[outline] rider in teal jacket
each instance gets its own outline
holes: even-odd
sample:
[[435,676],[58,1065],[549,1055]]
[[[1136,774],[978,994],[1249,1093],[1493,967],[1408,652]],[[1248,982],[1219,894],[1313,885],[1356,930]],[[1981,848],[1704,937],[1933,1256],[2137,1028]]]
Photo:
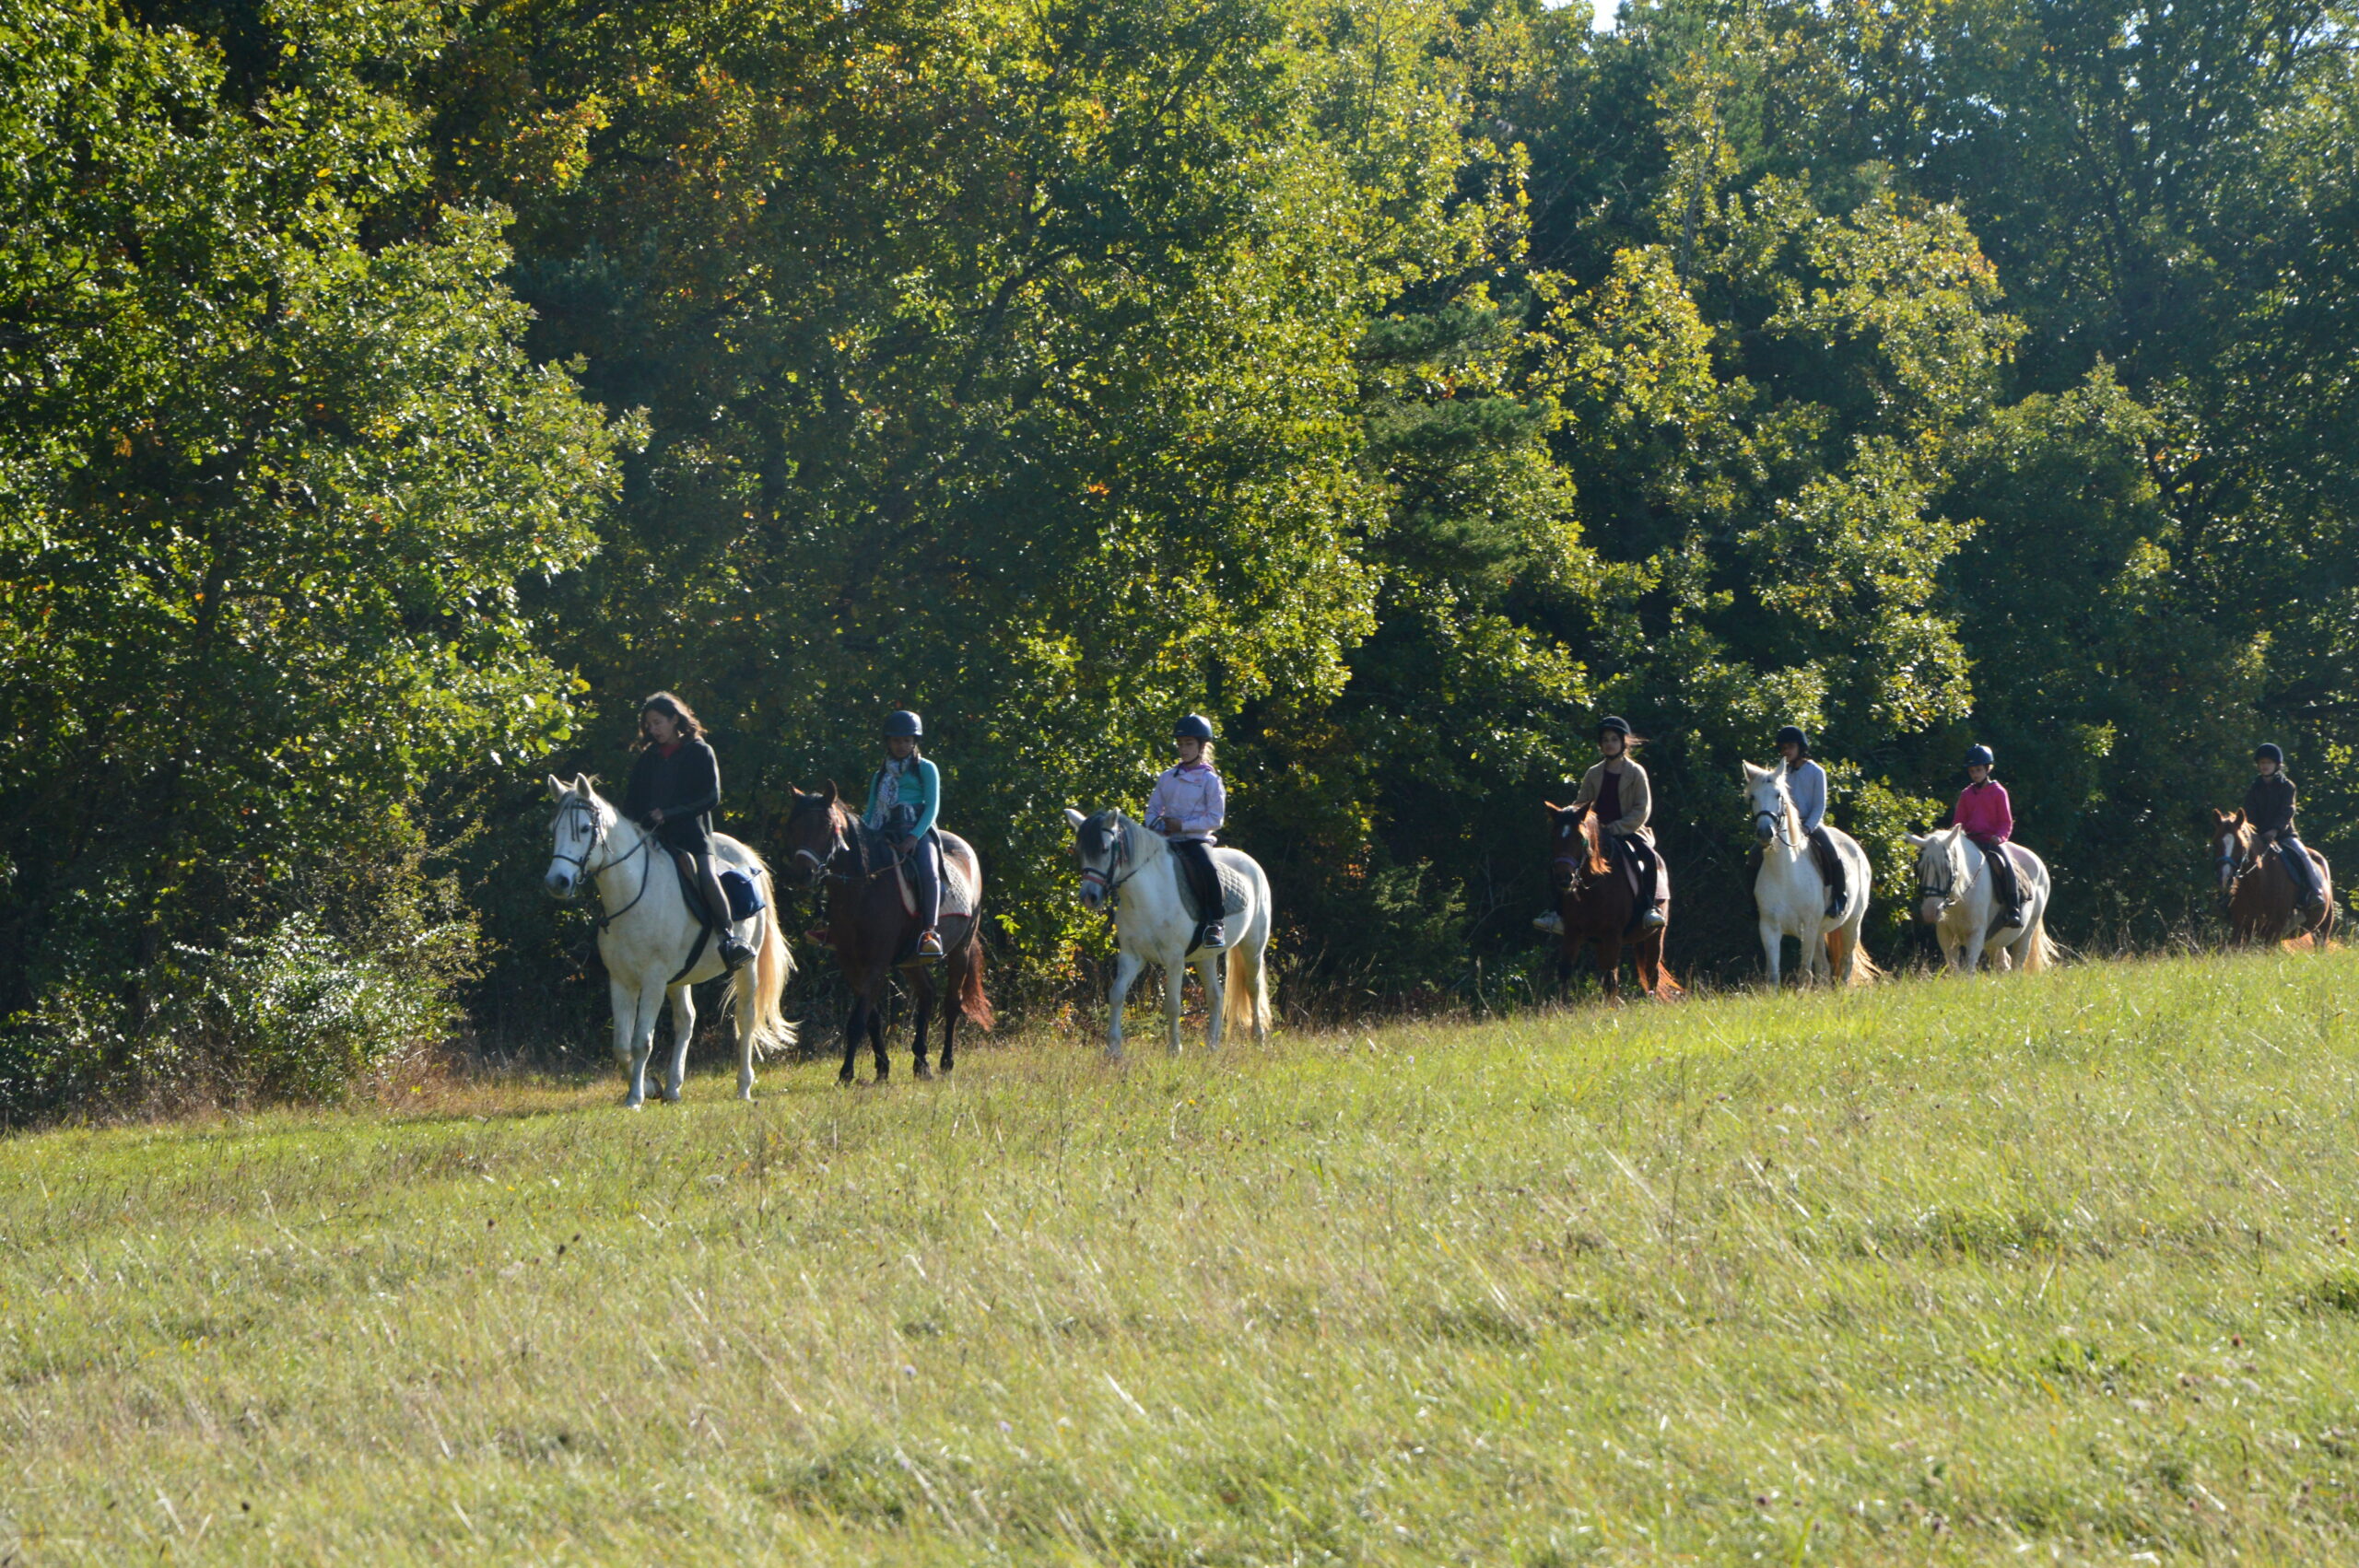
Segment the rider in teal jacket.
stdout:
[[945,951],[937,930],[941,901],[941,854],[936,826],[942,800],[938,768],[918,750],[923,726],[918,714],[904,710],[889,716],[885,730],[889,758],[873,778],[863,822],[886,836],[908,862],[919,904],[921,930],[917,947],[919,957],[941,958]]

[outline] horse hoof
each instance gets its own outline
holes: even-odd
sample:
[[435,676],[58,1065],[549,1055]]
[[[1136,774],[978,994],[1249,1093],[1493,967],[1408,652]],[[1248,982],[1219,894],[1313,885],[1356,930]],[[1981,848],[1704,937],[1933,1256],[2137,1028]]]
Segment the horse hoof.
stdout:
[[934,1075],[925,1064],[918,1064],[913,1069],[913,1076],[920,1081],[930,1080]]
[[838,1082],[840,1087],[850,1087],[856,1086],[858,1082],[856,1075],[852,1071],[847,1070],[839,1073]]

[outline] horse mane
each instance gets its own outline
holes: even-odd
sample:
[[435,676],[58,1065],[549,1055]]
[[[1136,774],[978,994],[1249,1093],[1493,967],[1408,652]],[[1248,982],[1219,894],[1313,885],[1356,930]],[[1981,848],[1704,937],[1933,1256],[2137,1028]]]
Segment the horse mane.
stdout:
[[1582,813],[1581,831],[1587,853],[1587,860],[1583,871],[1590,875],[1610,875],[1613,868],[1604,849],[1602,830],[1593,808]]

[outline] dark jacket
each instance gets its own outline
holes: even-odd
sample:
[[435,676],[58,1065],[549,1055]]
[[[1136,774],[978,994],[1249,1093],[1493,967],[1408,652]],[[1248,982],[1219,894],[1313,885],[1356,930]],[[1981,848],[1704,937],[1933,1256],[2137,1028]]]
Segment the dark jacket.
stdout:
[[623,815],[645,826],[654,809],[662,809],[667,817],[660,837],[678,848],[692,847],[677,839],[708,840],[712,831],[710,815],[720,802],[720,782],[714,752],[701,737],[691,737],[680,743],[668,759],[658,747],[649,746],[635,759],[622,807]]
[[2243,810],[2251,825],[2259,833],[2291,833],[2294,825],[2296,791],[2293,781],[2281,771],[2271,776],[2256,778],[2244,799]]

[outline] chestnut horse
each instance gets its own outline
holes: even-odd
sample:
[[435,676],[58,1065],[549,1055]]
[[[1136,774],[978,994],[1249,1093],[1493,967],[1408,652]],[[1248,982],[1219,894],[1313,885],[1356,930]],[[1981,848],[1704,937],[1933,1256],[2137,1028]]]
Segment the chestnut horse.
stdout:
[[2326,907],[2314,924],[2304,921],[2293,882],[2275,851],[2256,852],[2255,833],[2242,810],[2224,813],[2212,809],[2207,832],[2215,854],[2219,893],[2227,911],[2235,941],[2245,944],[2309,936],[2314,945],[2322,947],[2334,931],[2336,918],[2330,865],[2315,848],[2308,850]]
[[[915,956],[920,920],[903,904],[898,861],[886,836],[866,826],[842,800],[832,779],[816,793],[796,791],[783,831],[793,866],[806,885],[824,880],[827,887],[825,937],[855,996],[845,1027],[840,1082],[855,1083],[858,1048],[863,1031],[872,1042],[877,1083],[889,1077],[889,1060],[884,1038],[883,996],[893,971],[901,970],[916,997],[913,1072],[920,1079],[930,1078],[926,1039],[938,992],[933,964]],[[939,925],[948,981],[939,1066],[945,1075],[954,1070],[956,1027],[961,1017],[987,1031],[995,1020],[983,989],[983,954],[978,933],[981,883],[979,864],[971,847],[955,835],[941,830],[943,877],[967,877],[975,892],[971,912],[944,913]]]
[[1614,864],[1593,812],[1543,803],[1551,824],[1551,880],[1563,929],[1559,977],[1568,976],[1584,945],[1594,944],[1595,959],[1607,999],[1619,1001],[1619,971],[1625,942],[1632,944],[1639,988],[1646,995],[1661,1000],[1681,995],[1681,989],[1662,963],[1663,928],[1644,930],[1633,940],[1626,935],[1636,907],[1636,895],[1624,871]]

